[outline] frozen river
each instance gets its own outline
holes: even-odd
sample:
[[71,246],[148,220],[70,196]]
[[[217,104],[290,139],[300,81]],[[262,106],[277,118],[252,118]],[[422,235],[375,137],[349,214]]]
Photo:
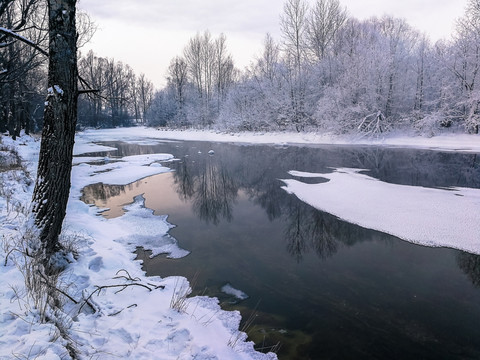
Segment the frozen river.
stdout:
[[[423,150],[411,150],[342,146],[280,146],[236,145],[202,142],[170,141],[147,145],[119,143],[104,143],[119,150],[96,154],[111,159],[132,155],[166,153],[173,155],[178,160],[163,164],[174,171],[145,178],[129,185],[93,184],[84,189],[84,201],[109,209],[102,214],[111,218],[119,217],[136,196],[143,195],[146,207],[154,210],[156,215],[168,215],[168,221],[176,226],[168,232],[189,255],[176,260],[160,255],[149,259],[149,253],[139,249],[137,253],[149,275],[183,275],[192,281],[195,293],[218,297],[224,309],[239,309],[247,326],[245,330],[260,350],[279,346],[279,359],[402,359],[407,358],[438,359],[480,358],[480,255],[447,248],[435,248],[415,245],[388,234],[358,226],[316,209],[284,190],[282,179],[294,179],[291,170],[312,173],[332,173],[333,169],[344,168],[366,169],[369,177],[389,184],[438,189],[456,187],[480,189],[480,161],[477,155]],[[301,179],[305,183],[321,183],[329,180],[314,177]]]

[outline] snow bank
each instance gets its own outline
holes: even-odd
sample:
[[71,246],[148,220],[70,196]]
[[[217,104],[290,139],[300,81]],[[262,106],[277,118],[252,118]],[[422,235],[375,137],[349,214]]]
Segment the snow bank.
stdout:
[[332,134],[311,132],[307,133],[289,132],[279,132],[257,133],[248,132],[240,133],[229,133],[200,130],[170,130],[166,131],[143,127],[94,130],[87,130],[78,134],[79,138],[85,137],[93,141],[107,141],[111,140],[130,141],[138,141],[139,137],[160,141],[175,140],[190,140],[220,142],[230,142],[260,144],[320,144],[380,146],[410,148],[480,153],[480,135],[456,134],[449,134],[427,138],[420,136],[410,136],[391,134],[379,139],[372,139],[356,136],[340,136]]
[[316,177],[330,180],[316,184],[307,184],[294,179],[282,180],[285,184],[284,189],[289,193],[294,194],[301,200],[320,210],[332,214],[345,221],[393,235],[407,241],[428,246],[454,248],[480,254],[480,189],[460,188],[439,189],[390,184],[360,173],[360,169],[339,168],[328,174],[316,174],[291,171],[290,174],[297,177]]

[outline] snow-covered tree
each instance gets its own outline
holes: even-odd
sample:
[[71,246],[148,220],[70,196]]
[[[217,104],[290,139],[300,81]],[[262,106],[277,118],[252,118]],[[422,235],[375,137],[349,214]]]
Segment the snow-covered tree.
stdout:
[[478,133],[480,122],[480,91],[478,86],[480,65],[480,0],[470,0],[467,7],[465,15],[458,20],[457,24],[455,37],[451,49],[449,67],[457,79],[459,97],[456,106],[462,109],[464,125],[467,131],[471,133]]
[[342,8],[339,0],[317,0],[312,8],[308,17],[306,33],[307,43],[309,49],[317,61],[321,61],[326,55],[328,49],[332,46],[339,31],[348,18],[347,12],[345,8]]

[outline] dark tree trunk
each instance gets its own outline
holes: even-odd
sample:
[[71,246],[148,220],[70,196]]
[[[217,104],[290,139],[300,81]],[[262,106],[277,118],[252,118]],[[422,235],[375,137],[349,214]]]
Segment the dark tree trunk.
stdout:
[[77,65],[76,27],[75,22],[76,0],[48,0],[49,24],[49,52],[48,91],[47,100],[44,112],[44,122],[38,168],[37,178],[33,195],[33,211],[35,218],[35,223],[39,229],[47,266],[51,256],[61,248],[58,241],[66,211],[70,188],[70,180],[74,140],[77,117],[77,98],[78,94],[77,81],[78,76]]

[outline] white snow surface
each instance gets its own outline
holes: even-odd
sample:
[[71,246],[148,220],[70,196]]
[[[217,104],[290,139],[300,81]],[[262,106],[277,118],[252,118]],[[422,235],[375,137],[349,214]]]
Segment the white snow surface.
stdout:
[[361,173],[362,169],[338,168],[331,173],[320,174],[289,171],[292,176],[329,179],[328,181],[315,184],[308,184],[292,179],[283,180],[287,192],[294,194],[301,200],[320,210],[330,213],[345,221],[393,235],[410,242],[428,246],[454,248],[480,254],[480,189],[464,188],[452,188],[444,189],[409,186],[387,183]]
[[[54,317],[64,319],[69,337],[79,351],[79,359],[276,359],[276,355],[256,352],[253,343],[246,340],[246,334],[238,330],[241,318],[239,311],[222,311],[216,298],[198,297],[186,298],[178,311],[171,307],[172,300],[181,299],[191,290],[187,279],[180,277],[147,277],[132,252],[137,246],[142,246],[157,254],[165,254],[170,257],[181,257],[188,254],[167,231],[172,227],[165,216],[155,216],[150,209],[145,208],[143,196],[138,196],[125,206],[126,213],[119,218],[107,219],[98,215],[103,210],[80,201],[81,189],[86,185],[99,182],[127,184],[149,175],[170,171],[158,162],[173,159],[169,154],[151,154],[119,159],[113,162],[90,164],[102,158],[85,157],[76,159],[72,172],[72,185],[63,232],[66,237],[74,237],[79,257],[72,260],[58,282],[78,304],[65,300],[63,313],[57,313]],[[39,323],[39,312],[26,296],[23,275],[14,263],[23,261],[18,252],[8,252],[6,246],[0,246],[0,359],[27,358],[46,360],[69,359],[66,340],[61,337],[53,323]],[[0,222],[3,245],[20,236],[30,221],[26,215],[33,190],[33,184],[18,170],[1,173]],[[40,141],[28,136],[23,136],[15,142],[6,137],[0,137],[1,142],[17,149],[30,173],[35,177]],[[89,143],[89,137],[79,136],[75,148],[76,155],[104,150]],[[96,312],[81,300],[91,296],[89,300]]]
[[326,145],[332,144],[341,145],[367,145],[437,150],[480,153],[480,135],[456,134],[448,134],[431,137],[415,136],[409,136],[402,134],[393,134],[387,135],[383,138],[374,139],[357,136],[339,136],[327,133],[305,132],[280,132],[256,133],[252,132],[232,133],[204,130],[157,130],[145,127],[93,130],[87,130],[78,134],[78,138],[86,137],[92,141],[107,141],[111,140],[136,141],[140,138],[150,139],[153,144],[154,138],[159,141],[172,140],[197,140],[202,141],[282,145],[291,144]]

